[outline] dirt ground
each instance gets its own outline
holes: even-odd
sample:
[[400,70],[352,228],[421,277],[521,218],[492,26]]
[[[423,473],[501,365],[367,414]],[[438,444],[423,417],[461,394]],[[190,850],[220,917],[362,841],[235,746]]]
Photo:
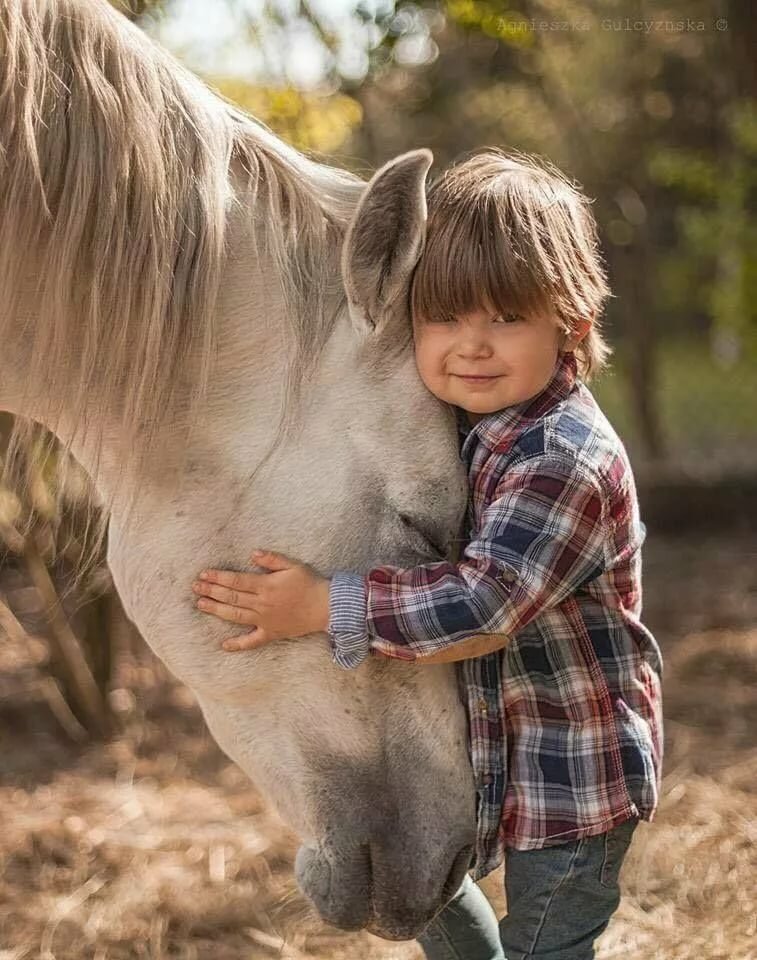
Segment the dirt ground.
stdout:
[[[422,954],[415,943],[389,944],[367,934],[347,935],[319,923],[297,891],[291,875],[296,844],[243,776],[212,743],[189,691],[171,679],[147,651],[122,658],[114,700],[123,729],[117,738],[105,744],[75,744],[62,733],[41,695],[35,662],[44,657],[44,647],[21,650],[0,639],[0,960],[170,960],[235,960],[323,958],[334,960],[418,960]],[[624,899],[598,946],[597,958],[659,958],[663,960],[755,960],[757,953],[757,557],[754,538],[651,539],[645,556],[646,618],[659,639],[665,656],[666,754],[663,796],[655,824],[640,826],[622,875]],[[500,915],[506,911],[500,870],[482,883]]]

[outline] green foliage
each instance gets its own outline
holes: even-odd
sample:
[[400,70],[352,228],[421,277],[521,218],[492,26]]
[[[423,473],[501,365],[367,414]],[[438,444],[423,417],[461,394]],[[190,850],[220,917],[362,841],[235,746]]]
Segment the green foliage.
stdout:
[[[754,374],[757,363],[757,344],[753,344],[733,362],[714,360],[707,337],[700,333],[699,337],[662,341],[659,353],[659,413],[670,447],[670,459],[697,472],[724,470],[739,464],[754,466],[752,453],[755,441],[755,411],[757,407],[757,379]],[[610,369],[592,384],[592,389],[606,414],[628,446],[632,458],[640,462],[644,460],[644,444],[633,411],[627,351],[620,348]]]
[[735,145],[746,154],[753,157],[757,156],[757,104],[753,99],[737,101],[730,105],[727,114],[728,123]]
[[708,157],[692,149],[662,146],[651,151],[648,161],[648,172],[653,181],[666,188],[675,188],[690,199],[711,201],[717,196],[719,177],[718,168],[714,158]]
[[731,102],[724,112],[721,140],[717,148],[679,149],[664,147],[652,151],[649,160],[649,177],[668,191],[673,201],[679,242],[663,253],[660,264],[660,274],[668,305],[680,311],[695,309],[708,315],[715,341],[729,333],[737,350],[757,340],[757,224],[750,214],[757,188],[757,113],[753,100]]
[[206,79],[215,89],[269,126],[278,134],[299,149],[322,153],[339,151],[362,118],[362,109],[357,101],[344,93],[335,93],[325,96],[298,90],[293,87],[276,87],[252,85],[238,78],[216,77]]
[[445,12],[450,21],[472,31],[478,31],[487,36],[502,42],[522,46],[532,46],[534,42],[533,33],[522,28],[524,18],[522,14],[509,8],[509,3],[496,0],[448,0]]

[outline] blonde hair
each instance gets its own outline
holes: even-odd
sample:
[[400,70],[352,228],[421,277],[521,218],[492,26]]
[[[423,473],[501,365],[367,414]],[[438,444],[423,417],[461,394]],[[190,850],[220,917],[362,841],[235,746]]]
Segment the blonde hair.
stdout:
[[428,192],[428,222],[426,246],[413,278],[410,307],[415,318],[462,314],[480,309],[554,314],[563,333],[572,333],[580,320],[593,320],[589,331],[574,350],[582,376],[587,379],[604,366],[611,351],[601,334],[599,319],[604,302],[611,295],[598,245],[596,225],[587,196],[559,170],[543,159],[518,152],[487,148],[450,167],[433,183]]

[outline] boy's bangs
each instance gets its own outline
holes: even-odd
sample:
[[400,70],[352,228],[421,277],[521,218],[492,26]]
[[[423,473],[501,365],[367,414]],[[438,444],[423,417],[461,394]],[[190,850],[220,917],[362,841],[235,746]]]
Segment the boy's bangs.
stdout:
[[517,252],[508,231],[491,229],[491,212],[481,203],[445,216],[441,223],[430,218],[426,248],[415,273],[412,289],[412,312],[415,317],[432,320],[484,310],[499,313],[513,312],[523,314],[543,313],[554,310],[555,305],[550,301],[548,278],[540,274],[538,258]]

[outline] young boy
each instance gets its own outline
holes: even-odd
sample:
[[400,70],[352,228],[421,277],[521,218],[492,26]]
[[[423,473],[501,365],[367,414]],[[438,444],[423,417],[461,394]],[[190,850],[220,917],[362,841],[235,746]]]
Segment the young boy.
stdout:
[[[244,649],[277,639],[329,629],[337,663],[353,668],[370,653],[409,660],[455,659],[466,696],[472,762],[478,790],[478,832],[474,881],[504,862],[508,913],[499,925],[484,896],[469,878],[420,939],[428,958],[586,960],[619,903],[618,874],[638,819],[652,820],[657,804],[662,758],[661,659],[655,639],[641,623],[641,546],[644,537],[630,464],[620,441],[583,382],[608,356],[596,319],[608,294],[588,201],[558,170],[531,157],[488,150],[450,169],[430,188],[427,243],[410,291],[417,367],[429,391],[459,409],[466,430],[461,455],[470,471],[469,543],[460,563],[438,562],[407,569],[379,567],[365,576],[339,572],[330,581],[278,554],[256,552],[252,558],[268,575],[205,571],[194,585],[200,609],[257,629],[224,645],[229,649]],[[231,585],[237,589],[236,608],[229,604]]]

